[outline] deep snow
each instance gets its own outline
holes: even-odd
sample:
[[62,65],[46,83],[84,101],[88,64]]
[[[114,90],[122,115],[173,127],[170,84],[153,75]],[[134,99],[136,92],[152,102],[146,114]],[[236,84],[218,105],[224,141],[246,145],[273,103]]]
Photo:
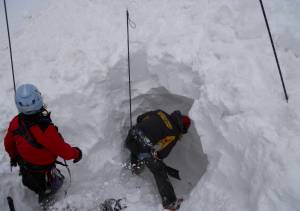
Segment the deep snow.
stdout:
[[[82,162],[71,166],[73,181],[66,198],[62,198],[55,206],[59,210],[71,209],[92,210],[101,202],[110,197],[127,197],[128,210],[162,210],[160,199],[151,174],[147,171],[137,178],[121,167],[129,154],[123,147],[123,142],[129,127],[129,114],[126,53],[126,7],[130,12],[131,18],[136,24],[136,28],[131,30],[133,113],[134,117],[147,110],[161,108],[171,111],[177,108],[189,113],[193,120],[192,130],[175,148],[167,162],[182,171],[183,182],[172,180],[178,195],[185,198],[181,210],[195,211],[199,210],[296,211],[300,206],[300,183],[298,178],[300,174],[299,136],[300,94],[299,86],[300,74],[297,70],[300,64],[300,30],[298,21],[300,14],[300,0],[264,0],[290,98],[289,103],[285,102],[279,78],[258,1],[223,0],[147,1],[93,0],[85,1],[75,0],[49,1],[36,5],[34,0],[26,1],[14,0],[8,3],[17,85],[28,82],[36,84],[42,92],[53,119],[68,142],[83,149],[84,155]],[[36,196],[22,186],[17,169],[10,172],[9,159],[1,143],[0,154],[0,208],[8,211],[6,196],[10,195],[14,198],[17,210],[37,210]],[[7,37],[3,9],[1,4],[0,29],[0,88],[1,98],[0,139],[2,140],[9,122],[17,112],[14,105]]]

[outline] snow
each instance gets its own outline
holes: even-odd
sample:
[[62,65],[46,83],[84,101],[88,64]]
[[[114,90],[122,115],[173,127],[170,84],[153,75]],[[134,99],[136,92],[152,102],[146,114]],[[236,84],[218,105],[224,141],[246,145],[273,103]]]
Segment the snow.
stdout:
[[[196,211],[200,210],[223,211],[239,210],[248,211],[297,211],[300,206],[300,157],[299,153],[300,109],[299,71],[300,55],[299,1],[264,0],[266,9],[290,99],[288,105],[285,101],[271,47],[258,1],[221,0],[215,1],[199,0],[171,1],[99,0],[29,1],[12,0],[7,2],[10,24],[17,85],[28,82],[36,84],[43,94],[54,121],[67,141],[75,146],[79,146],[84,152],[83,160],[77,164],[70,163],[72,175],[72,184],[66,197],[62,197],[53,207],[57,210],[96,210],[97,205],[108,198],[127,198],[128,210],[163,210],[151,173],[147,170],[140,176],[133,176],[121,166],[129,155],[122,145],[129,128],[129,112],[127,74],[126,21],[125,10],[129,9],[131,19],[137,27],[130,30],[132,69],[133,119],[139,114],[150,109],[162,108],[169,112],[177,108],[189,114],[193,120],[191,130],[171,153],[166,162],[181,171],[182,181],[171,180],[178,196],[185,199],[180,210]],[[9,159],[1,143],[0,154],[0,209],[9,210],[5,198],[12,195],[17,210],[38,210],[37,197],[22,185],[17,168],[10,172]],[[0,141],[4,136],[9,122],[17,112],[14,103],[5,20],[1,12],[0,23],[0,88],[1,95],[0,104]],[[4,12],[2,4],[0,10]]]

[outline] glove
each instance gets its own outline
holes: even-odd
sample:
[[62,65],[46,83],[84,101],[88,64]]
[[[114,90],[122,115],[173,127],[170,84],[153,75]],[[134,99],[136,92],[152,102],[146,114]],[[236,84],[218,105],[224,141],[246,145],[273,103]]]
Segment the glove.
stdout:
[[77,147],[72,147],[75,149],[79,152],[79,154],[77,158],[73,160],[73,163],[77,163],[78,162],[82,159],[82,151]]
[[10,159],[10,166],[13,167],[17,167],[18,163],[20,159],[19,156],[15,156],[15,157]]
[[159,157],[158,152],[156,151],[154,151],[151,153],[153,158],[157,160],[161,160]]

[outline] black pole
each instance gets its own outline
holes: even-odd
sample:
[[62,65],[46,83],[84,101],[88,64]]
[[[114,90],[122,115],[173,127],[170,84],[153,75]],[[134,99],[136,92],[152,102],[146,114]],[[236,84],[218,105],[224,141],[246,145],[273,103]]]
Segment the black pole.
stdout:
[[10,34],[8,20],[7,9],[6,4],[6,0],[4,0],[4,6],[5,12],[6,22],[7,28],[8,38],[9,44],[10,56],[11,66],[12,72],[13,82],[14,88],[14,92],[16,95],[16,90],[15,77],[14,70],[13,59],[12,52],[11,43]]
[[284,92],[286,101],[288,102],[288,96],[285,85],[282,74],[279,62],[276,51],[272,36],[270,28],[268,22],[264,7],[262,0],[259,0],[260,2],[261,7],[265,21],[267,28],[268,32],[272,47],[275,58],[277,65],[277,69],[278,67],[280,77]]
[[15,211],[14,203],[12,198],[9,196],[8,195],[7,199],[10,211]]
[[131,79],[130,62],[130,57],[129,40],[129,14],[128,10],[126,10],[127,22],[127,48],[128,52],[127,50],[128,56],[128,70],[129,86],[129,96],[130,112],[130,128],[132,128],[132,116],[131,95]]

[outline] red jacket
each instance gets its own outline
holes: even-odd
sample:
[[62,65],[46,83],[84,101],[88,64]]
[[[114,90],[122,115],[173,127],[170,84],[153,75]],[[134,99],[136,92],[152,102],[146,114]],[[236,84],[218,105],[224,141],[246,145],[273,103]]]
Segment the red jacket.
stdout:
[[37,124],[31,126],[29,129],[33,137],[37,142],[43,146],[43,148],[38,148],[29,143],[24,137],[20,135],[16,135],[13,133],[19,126],[18,116],[16,116],[10,123],[7,133],[4,139],[4,145],[6,150],[11,158],[13,158],[18,155],[25,161],[34,165],[49,165],[54,163],[58,156],[66,160],[75,159],[79,157],[79,151],[76,149],[71,147],[69,144],[65,143],[63,137],[59,134],[58,130],[52,123],[47,125],[43,131]]

